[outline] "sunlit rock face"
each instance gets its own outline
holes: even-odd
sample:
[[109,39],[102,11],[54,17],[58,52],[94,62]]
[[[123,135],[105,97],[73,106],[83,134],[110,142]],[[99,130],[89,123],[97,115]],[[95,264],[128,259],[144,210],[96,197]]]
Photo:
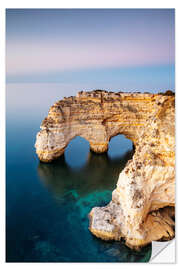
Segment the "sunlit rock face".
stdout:
[[112,201],[106,206],[101,208],[97,207],[93,208],[90,213],[90,229],[93,234],[103,239],[112,239],[119,240],[122,236],[128,246],[137,249],[142,246],[147,244],[153,240],[166,240],[174,238],[174,222],[172,218],[174,215],[174,207],[163,208],[167,206],[174,206],[175,202],[175,152],[174,115],[174,96],[162,96],[158,95],[156,100],[152,109],[152,114],[146,120],[143,127],[139,131],[139,136],[136,142],[136,149],[132,160],[128,161],[124,170],[120,173],[116,189],[112,192]]
[[41,125],[41,130],[37,135],[35,147],[40,160],[45,162],[49,162],[57,158],[64,153],[65,148],[72,139],[77,136],[80,136],[89,141],[91,150],[97,153],[102,153],[108,151],[108,144],[111,138],[119,134],[123,134],[128,138],[132,140],[135,146],[138,140],[140,131],[142,126],[146,125],[146,121],[156,108],[155,104],[161,100],[164,101],[164,96],[151,94],[129,93],[115,93],[97,90],[90,92],[79,92],[76,97],[69,97],[55,103],[50,109],[47,118],[44,119]]
[[[63,154],[66,147],[71,140],[76,136],[80,136],[89,141],[91,150],[98,153],[102,153],[108,151],[108,144],[111,138],[119,134],[123,134],[128,138],[132,140],[135,146],[135,153],[132,160],[129,161],[123,171],[120,173],[116,189],[112,192],[112,200],[106,207],[96,207],[91,210],[90,215],[90,231],[96,236],[106,240],[114,239],[119,241],[123,236],[127,245],[136,249],[147,244],[153,240],[166,239],[170,239],[174,237],[174,222],[172,218],[175,199],[175,192],[174,188],[175,180],[175,160],[174,107],[175,97],[169,90],[167,94],[117,93],[97,90],[90,92],[79,92],[76,97],[69,97],[55,103],[50,109],[47,117],[42,123],[41,130],[37,135],[35,147],[40,160],[46,162],[50,162]],[[172,208],[163,208],[169,206]]]

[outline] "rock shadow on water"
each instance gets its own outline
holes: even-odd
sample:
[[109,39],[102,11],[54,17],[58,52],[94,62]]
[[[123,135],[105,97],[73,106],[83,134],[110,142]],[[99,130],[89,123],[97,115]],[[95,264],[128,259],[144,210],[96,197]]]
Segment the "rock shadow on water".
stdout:
[[[84,166],[78,169],[74,169],[68,165],[64,156],[62,156],[51,164],[42,163],[40,162],[37,168],[39,177],[43,184],[53,196],[59,206],[59,210],[63,215],[62,219],[65,227],[66,248],[63,252],[59,251],[62,256],[58,257],[60,261],[81,262],[144,262],[149,261],[151,254],[151,245],[144,248],[139,252],[134,251],[127,247],[122,242],[108,241],[107,242],[97,238],[90,233],[88,229],[89,224],[88,215],[93,206],[104,206],[111,200],[112,192],[116,185],[120,173],[125,166],[128,160],[132,158],[134,151],[133,149],[122,155],[112,159],[107,153],[99,155],[89,151],[88,157]],[[60,242],[61,237],[56,231],[57,238]],[[71,250],[73,245],[76,245],[76,250]],[[56,226],[58,227],[62,226],[61,222]],[[85,242],[86,249],[82,248]],[[72,251],[67,253],[66,249]]]
[[111,192],[115,187],[119,174],[125,166],[128,160],[132,158],[134,151],[132,150],[127,152],[122,156],[112,159],[105,153],[100,155],[89,151],[88,158],[85,165],[77,170],[72,169],[68,164],[65,159],[64,155],[50,164],[40,162],[37,169],[40,179],[46,188],[50,191],[56,196],[64,196],[68,192],[75,190],[79,197],[85,196],[89,193],[96,191],[100,191],[107,190]]

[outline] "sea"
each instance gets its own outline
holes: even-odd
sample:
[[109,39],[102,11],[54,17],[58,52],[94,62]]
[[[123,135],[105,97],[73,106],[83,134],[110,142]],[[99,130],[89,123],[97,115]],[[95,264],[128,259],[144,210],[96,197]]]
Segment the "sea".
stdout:
[[89,230],[89,221],[88,214],[94,206],[105,206],[111,201],[112,192],[116,187],[118,177],[128,160],[132,158],[134,152],[132,142],[124,137],[124,135],[119,135],[111,139],[108,152],[100,155],[92,153],[89,148],[89,143],[81,137],[74,138],[67,147],[63,156],[51,164],[47,164],[40,162],[36,154],[34,145],[42,120],[47,116],[50,106],[65,96],[70,96],[83,89],[75,89],[71,86],[59,84],[23,83],[8,83],[6,87],[6,262],[13,262],[135,262],[149,262],[151,255],[151,244],[138,251],[131,250],[123,242],[115,241],[104,241],[95,237]]

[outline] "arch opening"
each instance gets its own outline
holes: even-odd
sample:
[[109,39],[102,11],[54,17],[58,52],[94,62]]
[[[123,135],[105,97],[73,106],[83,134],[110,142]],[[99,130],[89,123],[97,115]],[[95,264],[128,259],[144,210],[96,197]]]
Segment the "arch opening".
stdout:
[[133,142],[129,139],[126,138],[125,135],[121,134],[119,134],[112,137],[109,142],[108,155],[111,159],[114,159],[120,157],[124,155],[128,152],[133,150],[134,148]]
[[[90,143],[84,137],[77,135],[69,142],[66,148],[64,153],[65,161],[70,168],[75,169],[80,169],[86,165],[88,161],[90,151],[95,154],[95,152],[91,150]],[[134,146],[133,142],[129,139],[126,138],[125,135],[121,134],[117,134],[110,139],[109,144],[108,150],[105,154],[107,155],[109,159],[116,159],[121,158],[129,153],[131,153],[131,157],[134,150]]]
[[71,140],[66,148],[64,153],[65,157],[65,160],[69,167],[73,169],[79,169],[83,167],[86,163],[88,159],[88,155],[90,150],[90,145],[88,141],[82,137],[80,136],[76,136]]

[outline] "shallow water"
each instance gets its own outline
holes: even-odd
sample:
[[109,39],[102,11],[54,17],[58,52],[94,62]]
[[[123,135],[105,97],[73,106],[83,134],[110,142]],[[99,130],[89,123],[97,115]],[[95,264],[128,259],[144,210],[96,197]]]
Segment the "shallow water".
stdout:
[[89,151],[89,143],[80,137],[76,137],[67,148],[64,155],[52,164],[46,164],[39,162],[34,149],[35,137],[41,122],[48,112],[49,106],[62,97],[70,95],[67,89],[65,94],[57,85],[51,85],[51,92],[48,96],[45,88],[40,85],[12,85],[7,85],[7,125],[6,136],[7,140],[6,157],[6,238],[6,261],[11,262],[144,262],[149,260],[151,255],[151,245],[144,248],[139,252],[132,251],[122,243],[113,241],[105,242],[93,236],[88,229],[89,221],[87,216],[93,206],[105,206],[111,199],[112,191],[116,185],[119,173],[133,154],[132,143],[123,136],[117,136],[111,140],[108,154],[96,155]]

